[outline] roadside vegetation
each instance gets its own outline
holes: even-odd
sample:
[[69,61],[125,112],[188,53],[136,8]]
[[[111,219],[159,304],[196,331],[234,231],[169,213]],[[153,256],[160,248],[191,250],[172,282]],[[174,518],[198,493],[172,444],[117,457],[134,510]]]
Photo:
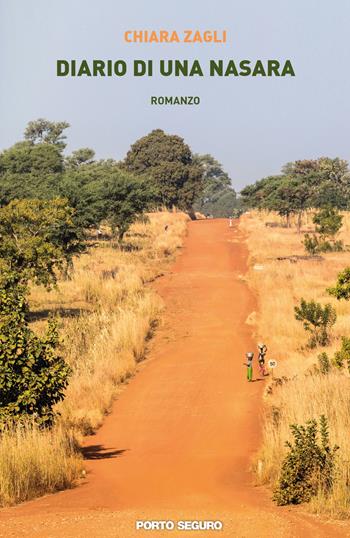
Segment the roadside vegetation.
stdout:
[[350,440],[349,436],[350,422],[350,380],[349,369],[350,359],[349,328],[350,324],[349,275],[350,213],[333,211],[342,225],[335,233],[343,248],[315,254],[305,251],[304,234],[320,236],[325,230],[319,231],[319,216],[330,211],[310,209],[303,212],[301,216],[296,212],[286,217],[277,213],[261,209],[260,211],[250,211],[241,218],[240,227],[246,234],[250,257],[249,282],[257,296],[256,337],[268,343],[269,357],[279,361],[273,377],[266,383],[265,394],[266,406],[264,419],[262,448],[258,456],[257,479],[259,483],[271,485],[277,504],[297,504],[307,502],[310,509],[318,513],[326,513],[334,517],[349,517],[350,509],[349,481],[350,477]]
[[[160,299],[148,284],[162,274],[182,243],[193,202],[201,191],[203,170],[194,160],[189,148],[180,137],[154,131],[133,145],[124,161],[94,161],[94,151],[86,147],[64,156],[66,122],[52,122],[41,119],[28,124],[22,141],[0,154],[0,497],[0,505],[12,504],[74,485],[84,470],[79,448],[81,437],[99,427],[122,383],[135,373],[138,363],[145,358],[148,343],[158,323],[162,306]],[[169,184],[162,184],[164,175],[169,179]]]
[[[63,357],[69,372],[68,383],[61,401],[51,408],[55,418],[53,426],[45,429],[40,426],[39,413],[35,414],[35,420],[21,415],[21,420],[9,421],[3,428],[0,441],[0,504],[5,505],[23,501],[45,493],[73,486],[83,473],[83,462],[78,448],[82,435],[91,433],[101,425],[122,383],[135,373],[138,363],[145,358],[148,342],[159,321],[163,302],[147,284],[162,274],[182,243],[188,217],[183,213],[160,212],[149,214],[149,222],[134,224],[125,237],[125,248],[115,248],[107,229],[103,240],[92,240],[88,252],[75,259],[70,280],[59,276],[56,288],[49,291],[43,286],[30,286],[29,301],[29,329],[40,338],[44,338],[48,320],[53,315],[59,334],[59,356]],[[20,374],[23,388],[26,379]],[[17,393],[11,389],[12,398]]]

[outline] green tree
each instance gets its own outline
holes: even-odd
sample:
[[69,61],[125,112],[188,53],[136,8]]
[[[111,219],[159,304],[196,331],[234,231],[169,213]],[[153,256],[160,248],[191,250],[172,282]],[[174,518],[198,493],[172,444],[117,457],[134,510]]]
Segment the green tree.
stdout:
[[335,297],[339,300],[343,299],[348,300],[350,299],[350,267],[346,267],[343,271],[339,273],[335,286],[327,289],[327,292]]
[[76,168],[84,164],[92,164],[95,154],[94,150],[90,148],[80,148],[80,149],[73,151],[71,155],[68,156],[65,160],[65,164],[66,168]]
[[114,175],[121,173],[120,167],[116,161],[109,160],[107,161],[99,161],[88,163],[83,163],[77,167],[69,167],[66,171],[58,187],[60,196],[67,198],[70,206],[74,208],[76,212],[76,219],[82,227],[87,228],[99,225],[102,219],[106,218],[106,197],[104,191],[104,183]]
[[332,206],[327,206],[314,215],[313,221],[316,226],[316,231],[322,235],[327,237],[328,236],[334,237],[338,233],[342,226],[343,217],[336,208],[330,207]]
[[25,282],[31,279],[36,283],[49,286],[56,283],[56,270],[66,270],[70,267],[73,255],[81,253],[85,248],[82,231],[76,224],[74,220],[74,210],[67,205],[67,201],[63,199],[55,199],[50,201],[40,200],[14,200],[0,210],[0,259],[11,271],[15,271],[21,278]]
[[298,218],[297,221],[297,227],[299,232],[301,228],[301,221],[302,215],[309,206],[309,189],[302,179],[288,176],[279,178],[279,182],[269,195],[266,201],[266,208],[272,210],[276,211],[282,216],[286,216],[289,225],[289,216],[292,214],[296,214]]
[[344,337],[342,337],[342,344],[340,350],[338,350],[335,354],[333,359],[333,363],[339,368],[343,368],[345,362],[350,373],[350,338]]
[[303,212],[310,207],[321,208],[328,205],[341,209],[350,208],[350,176],[347,162],[338,158],[334,159],[323,157],[315,160],[300,160],[293,163],[289,163],[283,167],[281,175],[268,177],[258,181],[254,184],[244,188],[240,193],[246,207],[275,210],[288,219],[290,214],[298,214],[298,227],[300,231],[301,217]]
[[309,341],[309,347],[315,347],[318,345],[324,346],[329,343],[329,330],[334,324],[336,320],[336,312],[330,303],[323,306],[313,300],[309,302],[306,301],[302,298],[299,306],[294,307],[295,315],[296,320],[301,321],[303,324],[305,330],[311,333],[311,337]]
[[163,130],[158,129],[153,131],[133,144],[127,154],[124,164],[125,168],[134,174],[142,176],[148,179],[156,191],[158,204],[169,208],[176,206],[187,211],[191,210],[202,189],[202,168],[197,164],[193,162],[193,157],[190,149],[180,136],[165,134]]
[[40,338],[33,333],[29,327],[27,318],[28,306],[25,298],[26,288],[20,284],[18,275],[10,271],[3,270],[0,279],[0,421],[18,420],[31,416],[41,425],[51,425],[54,418],[54,405],[64,398],[64,391],[67,385],[70,373],[70,369],[58,353],[58,336],[56,323],[51,321],[45,336]]
[[315,254],[319,252],[339,251],[343,250],[343,245],[342,241],[336,240],[336,236],[342,226],[343,217],[339,213],[337,209],[330,206],[327,206],[315,214],[313,218],[313,221],[316,226],[316,231],[319,235],[319,237],[314,234],[312,236],[309,234],[305,234],[304,239],[304,245],[306,250],[311,254]]
[[58,186],[63,170],[63,158],[60,151],[56,146],[47,144],[38,144],[34,145],[27,141],[18,143],[0,154],[0,205],[4,205],[17,198],[37,198],[48,199],[57,196]]
[[110,223],[113,231],[117,232],[118,239],[121,243],[125,234],[131,225],[142,217],[154,199],[154,193],[148,184],[142,179],[133,177],[127,173],[120,171],[103,184],[103,195],[105,202],[105,216]]
[[29,174],[42,175],[62,172],[63,168],[63,159],[60,151],[56,146],[45,144],[38,144],[34,145],[26,141],[17,143],[10,148],[3,151],[0,155],[0,175],[9,174],[15,175],[18,174]]
[[293,443],[287,442],[286,445],[289,451],[282,464],[281,472],[278,485],[274,493],[274,501],[279,505],[298,504],[307,502],[321,490],[326,495],[330,490],[334,482],[335,462],[338,446],[331,447],[329,438],[328,423],[326,418],[323,414],[320,418],[320,426],[318,427],[316,420],[311,420],[307,422],[306,426],[294,424],[290,426],[293,437]]
[[62,150],[66,147],[65,141],[66,137],[63,133],[64,130],[70,127],[69,123],[64,121],[58,122],[54,122],[41,118],[37,119],[39,120],[30,121],[27,126],[24,132],[24,138],[34,144],[39,143],[53,144]]
[[107,220],[118,233],[119,238],[122,238],[131,224],[141,217],[143,213],[151,207],[156,196],[151,184],[142,176],[136,177],[120,166],[116,161],[109,160],[107,161],[99,161],[88,164],[82,164],[78,167],[67,171],[61,183],[60,188],[61,194],[67,196],[69,203],[76,211],[76,218],[80,225],[86,227],[98,226],[102,220]]
[[325,352],[322,353],[318,355],[319,371],[324,375],[328,374],[331,368],[331,365],[328,354]]
[[194,205],[194,210],[206,214],[211,214],[215,217],[228,217],[232,215],[234,210],[239,205],[236,194],[231,184],[231,180],[228,175],[223,169],[222,165],[212,156],[208,154],[202,155],[195,154],[193,158],[193,162],[201,167],[203,171],[203,191],[201,192]]

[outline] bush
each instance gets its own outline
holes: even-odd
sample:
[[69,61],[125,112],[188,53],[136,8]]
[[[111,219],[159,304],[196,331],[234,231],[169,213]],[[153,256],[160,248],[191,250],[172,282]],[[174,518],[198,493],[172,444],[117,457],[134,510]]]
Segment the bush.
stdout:
[[326,207],[314,215],[313,220],[314,224],[316,224],[316,230],[320,235],[319,237],[314,234],[311,237],[309,234],[305,234],[303,243],[306,250],[309,254],[314,255],[321,252],[338,252],[344,250],[343,242],[339,240],[335,240],[335,236],[339,231],[342,225],[343,218],[335,208],[331,207]]
[[339,368],[343,368],[345,362],[347,366],[350,373],[350,338],[344,337],[342,337],[342,342],[341,349],[335,353],[333,360],[334,364]]
[[329,373],[331,366],[329,358],[327,353],[324,352],[319,355],[318,354],[319,371],[323,374],[325,375]]
[[312,333],[308,345],[312,348],[318,345],[324,346],[329,343],[329,336],[328,331],[334,324],[336,320],[336,312],[330,303],[323,306],[313,300],[309,302],[306,301],[302,298],[300,302],[300,306],[295,306],[295,317],[298,321],[302,321],[305,330]]
[[313,221],[316,226],[316,231],[320,233],[322,236],[326,236],[333,237],[338,233],[342,226],[343,217],[335,207],[327,206],[314,215]]
[[25,297],[25,287],[19,284],[16,276],[11,273],[3,275],[0,284],[0,418],[3,422],[22,419],[31,416],[41,425],[51,425],[53,418],[53,405],[63,399],[70,372],[68,365],[57,354],[58,337],[56,325],[52,320],[49,324],[47,333],[42,339],[35,335],[28,326],[27,315],[28,309]]
[[339,273],[336,284],[335,286],[327,289],[327,292],[335,297],[339,300],[344,299],[349,301],[350,295],[350,267],[346,267],[343,271]]
[[306,251],[311,255],[315,255],[319,250],[319,241],[316,235],[310,236],[309,234],[305,234],[303,243]]
[[303,243],[306,251],[311,255],[316,255],[317,253],[334,252],[339,252],[344,250],[343,242],[339,240],[336,241],[328,240],[324,237],[317,237],[314,233],[311,237],[310,234],[305,234]]
[[[286,445],[289,449],[289,452],[283,461],[278,485],[274,493],[273,499],[278,505],[299,504],[308,501],[319,492],[326,494],[330,491],[334,481],[335,459],[335,454],[338,449],[337,445],[331,448],[329,442],[329,438],[328,423],[326,418],[323,414],[320,418],[319,432],[316,420],[311,420],[307,422],[306,426],[294,424],[290,426],[293,437],[293,443],[287,442]],[[317,437],[320,432],[320,441]]]

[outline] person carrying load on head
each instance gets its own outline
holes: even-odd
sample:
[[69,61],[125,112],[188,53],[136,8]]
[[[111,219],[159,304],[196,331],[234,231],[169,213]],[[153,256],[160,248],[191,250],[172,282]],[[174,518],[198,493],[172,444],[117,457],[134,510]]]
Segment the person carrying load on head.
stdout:
[[246,355],[247,362],[243,364],[248,367],[247,368],[247,379],[250,383],[252,381],[253,375],[253,363],[254,353],[252,352],[247,352]]
[[258,343],[258,351],[259,349],[258,359],[259,371],[260,375],[264,376],[266,375],[265,364],[265,358],[267,350],[267,346],[266,345],[262,343]]

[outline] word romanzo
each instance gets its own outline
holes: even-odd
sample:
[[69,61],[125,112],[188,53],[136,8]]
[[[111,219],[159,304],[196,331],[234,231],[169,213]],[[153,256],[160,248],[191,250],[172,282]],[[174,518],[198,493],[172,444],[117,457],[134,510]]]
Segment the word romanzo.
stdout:
[[[292,63],[289,59],[284,61],[274,60],[244,60],[236,61],[232,59],[230,60],[210,60],[206,71],[198,60],[159,60],[159,75],[166,77],[170,76],[183,77],[204,76],[207,74],[212,77],[218,76],[223,77],[230,77],[228,76],[241,77],[251,76],[274,77],[296,76]],[[126,61],[122,60],[57,60],[57,76],[62,77],[70,76],[73,77],[110,77],[114,76],[121,77],[126,75],[128,71],[128,65]],[[155,70],[153,60],[134,60],[132,64],[132,73],[135,77],[146,76],[153,76]]]
[[151,105],[173,105],[171,106],[178,105],[200,105],[200,97],[198,96],[151,96]]
[[158,30],[160,31],[150,30],[152,31],[144,30],[128,30],[124,32],[124,40],[128,43],[227,43],[227,31],[209,30],[204,31],[194,30],[185,30],[180,34],[176,31]]

